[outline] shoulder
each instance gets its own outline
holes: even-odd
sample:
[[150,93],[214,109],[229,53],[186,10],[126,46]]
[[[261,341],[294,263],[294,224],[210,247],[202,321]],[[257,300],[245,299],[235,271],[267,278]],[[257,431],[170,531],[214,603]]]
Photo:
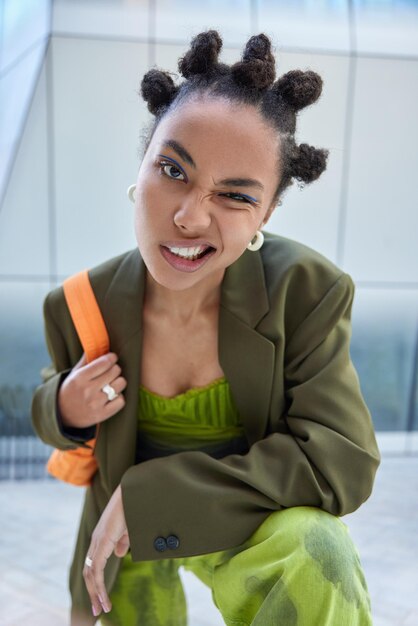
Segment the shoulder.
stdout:
[[349,276],[329,259],[317,251],[297,241],[269,233],[265,233],[265,241],[260,251],[263,265],[267,288],[270,292],[278,288],[291,288],[304,291],[309,285],[311,290],[319,290],[318,296],[343,276]]
[[299,242],[280,236],[265,232],[265,241],[260,251],[264,270],[265,281],[272,314],[280,309],[287,320],[288,328],[297,327],[328,294],[333,294],[332,301],[344,300],[348,303],[352,300],[354,293],[354,284],[351,277],[329,259],[317,251]]
[[336,279],[344,272],[329,259],[317,251],[297,241],[281,236],[265,232],[265,243],[260,250],[266,275],[272,280],[276,277],[293,276],[301,279],[305,276],[306,279],[312,278],[323,279],[326,281]]
[[89,269],[89,275],[91,279],[99,279],[109,280],[118,272],[120,268],[133,259],[139,258],[139,252],[137,248],[135,248],[103,262]]
[[[132,262],[139,258],[138,250],[134,249],[107,260],[93,267],[88,270],[89,278],[98,301],[101,302],[104,298],[108,288],[113,279],[123,266]],[[61,319],[66,318],[68,313],[65,301],[64,292],[62,285],[55,288],[48,293],[45,299],[44,306],[44,310],[49,310],[54,311],[55,315]]]

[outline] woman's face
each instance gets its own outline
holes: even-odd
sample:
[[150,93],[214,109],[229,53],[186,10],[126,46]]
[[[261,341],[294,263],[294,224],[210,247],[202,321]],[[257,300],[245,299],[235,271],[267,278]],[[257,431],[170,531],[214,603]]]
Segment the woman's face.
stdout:
[[155,131],[138,173],[135,206],[135,230],[138,247],[149,272],[156,282],[172,290],[181,290],[222,279],[225,269],[241,256],[258,229],[264,225],[273,209],[272,199],[278,183],[278,140],[276,135],[253,108],[230,104],[224,100],[207,99],[184,104],[163,119]]

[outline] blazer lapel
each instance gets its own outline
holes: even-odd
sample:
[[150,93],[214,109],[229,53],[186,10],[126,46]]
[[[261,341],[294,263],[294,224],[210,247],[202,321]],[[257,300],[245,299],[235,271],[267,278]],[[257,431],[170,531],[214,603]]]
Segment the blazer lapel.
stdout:
[[106,325],[109,331],[111,350],[118,355],[123,377],[128,381],[124,393],[126,405],[119,413],[101,425],[97,442],[97,453],[101,461],[101,469],[111,492],[115,489],[124,473],[135,461],[138,397],[142,344],[142,310],[145,282],[145,266],[137,249],[126,256],[109,284],[103,304],[103,313]]
[[250,445],[264,437],[268,419],[273,378],[275,351],[274,344],[254,329],[269,310],[269,305],[261,256],[258,252],[246,251],[236,262],[227,269],[223,282],[219,324],[219,357],[221,366],[228,381],[246,432],[247,438]]

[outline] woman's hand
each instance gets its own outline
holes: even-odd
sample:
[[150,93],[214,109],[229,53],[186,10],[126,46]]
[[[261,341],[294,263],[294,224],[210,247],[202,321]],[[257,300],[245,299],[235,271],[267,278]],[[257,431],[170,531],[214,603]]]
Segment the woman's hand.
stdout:
[[[121,368],[117,364],[118,356],[113,353],[108,353],[87,364],[85,353],[62,383],[58,393],[58,404],[63,424],[68,427],[83,428],[94,425],[105,420],[119,412],[125,406],[125,400],[121,393],[126,387],[126,381],[121,375]],[[106,394],[102,389],[106,384],[110,384],[119,396],[109,402]]]
[[119,485],[113,494],[102,515],[93,533],[91,542],[86,557],[86,563],[83,570],[83,575],[92,605],[93,616],[99,615],[103,609],[107,614],[111,609],[111,604],[104,583],[104,571],[107,560],[113,552],[119,557],[123,557],[127,553],[130,544],[127,529],[122,500],[121,486]]

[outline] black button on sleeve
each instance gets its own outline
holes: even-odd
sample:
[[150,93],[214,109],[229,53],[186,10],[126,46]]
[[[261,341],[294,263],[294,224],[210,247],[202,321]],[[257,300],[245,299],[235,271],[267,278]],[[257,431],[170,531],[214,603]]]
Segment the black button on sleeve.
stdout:
[[180,544],[180,541],[178,537],[174,535],[169,535],[171,536],[168,536],[166,541],[168,548],[174,550],[178,548]]
[[167,548],[167,543],[164,537],[157,537],[154,541],[154,547],[157,551],[161,552],[166,550]]

